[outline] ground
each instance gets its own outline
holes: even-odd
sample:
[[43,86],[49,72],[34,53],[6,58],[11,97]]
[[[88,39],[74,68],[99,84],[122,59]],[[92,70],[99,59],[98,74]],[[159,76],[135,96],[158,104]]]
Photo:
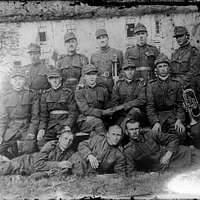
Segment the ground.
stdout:
[[140,198],[146,199],[146,197],[166,192],[166,183],[176,174],[167,172],[161,174],[157,173],[142,173],[138,172],[131,177],[120,177],[116,175],[103,175],[87,177],[84,178],[72,176],[64,177],[52,177],[48,179],[42,179],[37,181],[29,177],[15,176],[0,177],[0,199],[16,199],[14,200],[29,199],[80,199],[84,197],[95,197],[100,196],[106,199],[130,199],[130,196],[135,196],[135,199]]

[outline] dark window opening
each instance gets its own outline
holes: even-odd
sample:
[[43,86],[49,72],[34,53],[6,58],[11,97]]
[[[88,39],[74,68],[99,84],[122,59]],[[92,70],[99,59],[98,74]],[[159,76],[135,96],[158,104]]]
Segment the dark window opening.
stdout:
[[46,40],[46,32],[39,32],[39,36],[40,42],[45,42]]
[[133,37],[134,36],[134,32],[135,24],[133,23],[129,24],[127,24],[127,37]]
[[156,26],[156,34],[160,34],[160,22],[158,20],[154,23],[157,23],[155,24]]

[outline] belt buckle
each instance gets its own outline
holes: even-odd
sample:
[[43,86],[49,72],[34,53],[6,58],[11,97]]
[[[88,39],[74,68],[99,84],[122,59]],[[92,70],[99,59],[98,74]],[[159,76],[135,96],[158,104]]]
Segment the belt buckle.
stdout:
[[111,74],[107,71],[102,74],[106,77],[109,77],[110,75]]

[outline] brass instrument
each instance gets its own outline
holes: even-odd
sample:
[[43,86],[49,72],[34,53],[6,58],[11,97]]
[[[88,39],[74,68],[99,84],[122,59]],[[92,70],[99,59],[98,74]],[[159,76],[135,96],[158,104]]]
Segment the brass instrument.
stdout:
[[184,90],[183,88],[183,97],[185,106],[189,114],[189,116],[191,120],[190,125],[192,126],[198,123],[195,119],[196,118],[200,116],[200,107],[194,91],[193,89],[186,89]]
[[113,57],[112,64],[112,77],[114,81],[114,84],[115,86],[118,80],[118,74],[117,69],[118,59],[116,53]]

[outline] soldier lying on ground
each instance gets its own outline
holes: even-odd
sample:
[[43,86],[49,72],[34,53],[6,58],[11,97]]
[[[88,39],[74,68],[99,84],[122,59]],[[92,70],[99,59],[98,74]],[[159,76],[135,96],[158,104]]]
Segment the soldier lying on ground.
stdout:
[[153,171],[174,170],[180,170],[189,167],[194,164],[199,165],[200,161],[200,150],[184,146],[179,146],[179,141],[176,135],[167,133],[157,132],[150,130],[145,130],[141,129],[139,120],[134,119],[127,119],[126,124],[126,134],[128,134],[130,138],[130,142],[124,147],[124,152],[126,157],[127,165],[127,169],[128,175],[136,170],[149,171]]
[[147,86],[147,107],[146,107],[149,120],[151,124],[154,131],[159,131],[172,133],[178,135],[181,140],[184,140],[186,136],[185,133],[185,128],[184,124],[185,118],[185,113],[183,107],[183,99],[181,85],[176,79],[171,77],[169,72],[170,68],[170,61],[165,55],[161,54],[156,60],[155,63],[157,75],[157,78],[150,81]]
[[6,175],[15,174],[24,175],[28,175],[32,174],[36,172],[44,172],[48,175],[49,172],[50,174],[53,170],[60,169],[67,169],[72,167],[71,163],[68,161],[74,152],[72,143],[73,143],[74,136],[71,131],[69,127],[64,128],[66,129],[62,129],[61,134],[60,132],[59,140],[50,141],[44,145],[40,152],[35,153],[31,154],[26,154],[18,157],[11,160],[1,160],[0,167],[0,175]]
[[96,82],[97,74],[98,70],[97,69],[94,65],[86,65],[84,69],[84,85],[80,86],[76,89],[75,94],[76,102],[79,108],[81,114],[80,115],[78,119],[78,125],[80,129],[81,132],[92,133],[90,132],[95,131],[96,133],[100,133],[105,132],[105,130],[104,125],[102,120],[103,118],[103,109],[105,109],[108,102],[108,92],[106,88]]
[[57,138],[57,134],[60,129],[65,126],[72,128],[73,128],[74,123],[78,114],[76,103],[74,97],[74,93],[70,90],[72,89],[65,88],[62,84],[62,78],[60,72],[57,68],[51,67],[48,72],[47,75],[48,80],[51,86],[51,88],[43,92],[40,105],[41,107],[40,119],[39,130],[37,138],[39,147],[43,146],[45,143],[51,140],[55,140]]
[[12,89],[5,94],[1,103],[0,108],[0,154],[9,157],[7,158],[12,158],[24,153],[30,153],[36,150],[35,148],[36,140],[36,136],[39,120],[39,99],[37,95],[31,90],[26,89],[25,86],[26,81],[25,74],[22,70],[16,69],[11,72],[10,77],[10,81]]
[[78,152],[73,155],[71,159],[70,159],[73,164],[73,168],[72,173],[82,175],[94,174],[99,173],[99,174],[112,173],[124,174],[125,172],[125,159],[120,146],[120,142],[123,136],[122,133],[122,129],[117,125],[112,125],[114,126],[110,126],[107,133],[100,134],[93,137],[80,143],[78,147]]

